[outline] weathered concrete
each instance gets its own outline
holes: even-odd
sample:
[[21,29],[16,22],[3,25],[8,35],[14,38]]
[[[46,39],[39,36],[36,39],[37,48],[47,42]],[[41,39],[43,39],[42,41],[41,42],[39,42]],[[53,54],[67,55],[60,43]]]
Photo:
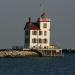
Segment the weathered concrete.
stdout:
[[19,57],[32,56],[37,56],[39,55],[35,52],[31,51],[15,51],[17,50],[13,51],[9,50],[10,51],[0,51],[0,57]]
[[38,49],[33,49],[29,50],[30,49],[26,50],[0,50],[0,57],[20,57],[33,56],[64,56],[64,53],[63,55],[62,50],[57,51],[56,49],[52,50],[54,49],[50,50],[50,49],[45,50],[47,49],[42,49],[36,50]]

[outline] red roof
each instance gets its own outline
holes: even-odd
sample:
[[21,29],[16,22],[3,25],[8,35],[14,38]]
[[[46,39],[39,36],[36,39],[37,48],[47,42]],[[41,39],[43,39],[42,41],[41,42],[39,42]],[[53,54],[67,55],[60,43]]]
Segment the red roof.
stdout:
[[45,18],[41,19],[40,18],[40,22],[50,22],[49,19]]
[[32,30],[40,30],[40,28],[35,25],[34,26],[33,24],[29,26],[29,29]]
[[31,30],[40,30],[40,27],[38,23],[26,23],[26,25],[24,29],[28,29],[27,28]]

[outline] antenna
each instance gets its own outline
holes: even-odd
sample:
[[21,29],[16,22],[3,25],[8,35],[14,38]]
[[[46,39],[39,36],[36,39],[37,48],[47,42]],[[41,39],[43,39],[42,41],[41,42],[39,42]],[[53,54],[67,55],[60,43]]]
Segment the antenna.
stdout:
[[43,12],[47,12],[47,7],[46,9],[47,4],[47,0],[41,0],[40,3],[40,14],[45,13]]
[[41,0],[40,3],[40,16],[43,12],[43,0]]

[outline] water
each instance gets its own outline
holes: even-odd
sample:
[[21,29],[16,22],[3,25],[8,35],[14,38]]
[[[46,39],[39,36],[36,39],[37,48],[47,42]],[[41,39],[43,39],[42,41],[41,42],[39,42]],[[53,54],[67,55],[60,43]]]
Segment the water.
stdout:
[[71,55],[66,55],[63,57],[33,57],[19,58],[0,58],[0,75],[75,75],[75,55],[73,54]]

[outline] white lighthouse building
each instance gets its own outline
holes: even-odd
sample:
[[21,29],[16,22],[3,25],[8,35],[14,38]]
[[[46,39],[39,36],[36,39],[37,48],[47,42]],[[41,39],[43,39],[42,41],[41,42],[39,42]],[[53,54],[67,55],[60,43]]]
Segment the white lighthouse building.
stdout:
[[47,17],[45,13],[43,13],[40,18],[38,18],[36,22],[33,22],[31,18],[29,16],[29,20],[26,24],[24,28],[25,34],[25,36],[24,41],[25,39],[24,44],[24,49],[27,50],[25,49],[38,51],[44,56],[62,56],[63,55],[62,50],[60,47],[52,45],[51,44],[50,37],[51,39],[51,19]]
[[50,36],[51,30],[51,20],[49,17],[48,19],[45,13],[43,13],[40,18],[38,18],[36,22],[32,22],[32,20],[30,17],[29,20],[26,24],[24,29],[25,31],[25,38],[24,47],[27,48],[49,48],[50,44],[50,38],[51,34]]

